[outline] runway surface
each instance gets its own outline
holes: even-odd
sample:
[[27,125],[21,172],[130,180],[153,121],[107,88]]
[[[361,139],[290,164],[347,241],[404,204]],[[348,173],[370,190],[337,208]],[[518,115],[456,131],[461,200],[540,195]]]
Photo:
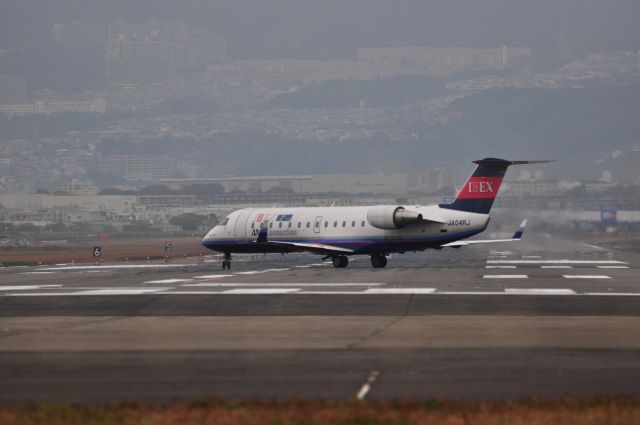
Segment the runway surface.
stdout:
[[213,396],[237,398],[276,398],[299,397],[344,399],[356,397],[372,372],[379,377],[366,393],[367,398],[435,397],[480,399],[598,395],[640,395],[640,259],[636,254],[613,252],[576,242],[531,237],[519,243],[390,256],[387,269],[371,269],[368,257],[357,258],[345,269],[336,269],[312,255],[235,256],[232,270],[221,271],[219,261],[165,264],[62,265],[0,269],[0,404],[12,404],[37,401],[82,401],[145,400],[162,401]]

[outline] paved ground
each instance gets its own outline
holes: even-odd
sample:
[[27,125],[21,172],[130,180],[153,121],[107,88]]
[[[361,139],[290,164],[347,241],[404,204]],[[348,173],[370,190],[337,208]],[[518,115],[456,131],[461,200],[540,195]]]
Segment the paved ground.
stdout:
[[523,242],[500,245],[497,250],[471,248],[391,256],[387,269],[372,269],[367,258],[353,260],[347,269],[336,269],[311,255],[236,257],[231,272],[219,270],[218,261],[189,264],[127,264],[92,266],[65,265],[0,269],[0,403],[64,400],[100,402],[112,400],[164,400],[210,396],[263,398],[282,397],[353,398],[374,371],[378,377],[366,398],[427,397],[486,398],[546,397],[603,394],[640,395],[640,258],[635,254],[615,253],[574,242],[530,237]]

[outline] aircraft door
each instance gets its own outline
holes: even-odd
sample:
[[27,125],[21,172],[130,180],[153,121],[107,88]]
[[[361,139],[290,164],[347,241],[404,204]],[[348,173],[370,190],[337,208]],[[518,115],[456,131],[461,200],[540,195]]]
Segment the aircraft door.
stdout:
[[247,210],[242,210],[238,215],[235,222],[234,229],[234,239],[245,242],[249,240],[247,229],[248,221],[253,211],[249,209]]
[[313,229],[314,233],[320,233],[321,228],[322,224],[322,216],[316,216],[314,222],[314,227]]

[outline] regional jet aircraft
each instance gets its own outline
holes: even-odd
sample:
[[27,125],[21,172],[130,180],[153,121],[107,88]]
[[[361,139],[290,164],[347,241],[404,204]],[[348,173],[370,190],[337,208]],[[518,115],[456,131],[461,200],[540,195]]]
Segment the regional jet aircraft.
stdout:
[[482,232],[487,228],[490,218],[489,213],[507,169],[510,165],[541,163],[550,161],[510,161],[494,158],[486,158],[473,162],[478,165],[452,203],[427,206],[379,205],[375,206],[347,207],[249,208],[235,211],[207,233],[202,242],[205,247],[224,253],[223,269],[231,267],[231,253],[284,253],[304,251],[322,255],[332,259],[334,267],[340,268],[348,266],[348,257],[354,255],[370,255],[373,268],[384,268],[387,263],[387,255],[394,252],[418,251],[448,247],[459,248],[470,244],[515,241],[521,238],[526,219],[511,239],[487,240],[463,240]]

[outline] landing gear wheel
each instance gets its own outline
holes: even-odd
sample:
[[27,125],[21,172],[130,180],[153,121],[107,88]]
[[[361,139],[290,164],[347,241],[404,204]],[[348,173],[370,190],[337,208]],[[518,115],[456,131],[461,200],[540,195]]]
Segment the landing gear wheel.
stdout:
[[347,257],[343,255],[338,255],[340,256],[336,256],[332,257],[332,262],[334,267],[338,268],[342,268],[347,267],[348,263],[348,259]]
[[382,268],[386,267],[387,263],[387,260],[385,256],[381,254],[371,255],[371,262],[373,267],[376,268]]

